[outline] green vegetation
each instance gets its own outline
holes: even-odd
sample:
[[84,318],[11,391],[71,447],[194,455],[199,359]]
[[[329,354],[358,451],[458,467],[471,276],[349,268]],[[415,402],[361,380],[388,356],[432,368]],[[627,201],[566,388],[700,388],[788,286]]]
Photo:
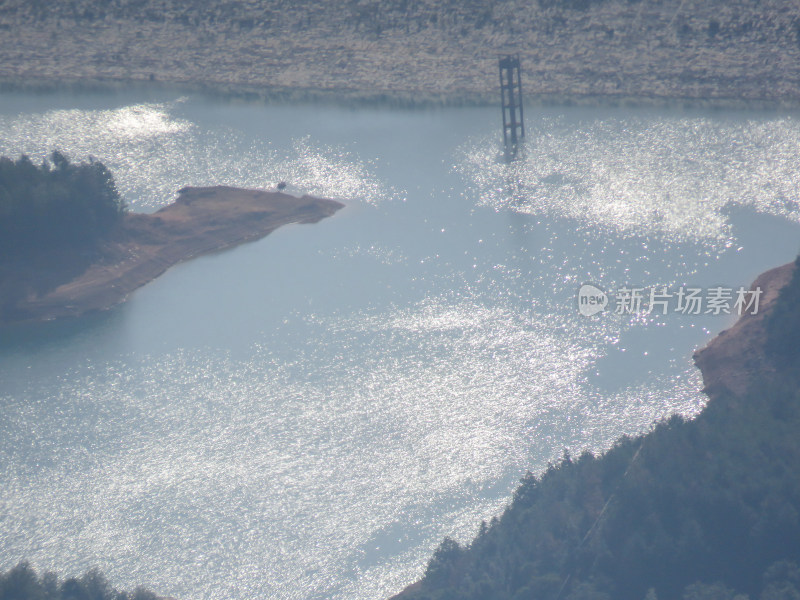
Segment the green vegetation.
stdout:
[[101,162],[92,160],[78,164],[70,163],[66,156],[54,151],[49,160],[37,166],[25,155],[15,161],[5,157],[0,158],[0,259],[4,262],[16,258],[58,253],[65,250],[91,248],[117,224],[125,209],[110,172]]
[[651,600],[660,599],[709,600],[800,600],[800,372],[798,365],[800,330],[800,268],[775,304],[775,311],[767,320],[767,355],[779,356],[775,374],[753,383],[746,396],[715,395],[700,416],[690,422],[674,416],[645,436],[622,439],[601,458],[586,453],[574,460],[567,456],[539,478],[526,475],[504,514],[482,530],[467,548],[447,539],[434,554],[419,588],[403,596],[410,600],[525,600]]
[[102,574],[95,570],[90,571],[78,578],[70,578],[60,582],[54,573],[46,573],[40,577],[27,563],[21,563],[14,568],[4,573],[0,573],[0,600],[160,600],[157,596],[139,587],[132,593],[118,591],[111,587]]

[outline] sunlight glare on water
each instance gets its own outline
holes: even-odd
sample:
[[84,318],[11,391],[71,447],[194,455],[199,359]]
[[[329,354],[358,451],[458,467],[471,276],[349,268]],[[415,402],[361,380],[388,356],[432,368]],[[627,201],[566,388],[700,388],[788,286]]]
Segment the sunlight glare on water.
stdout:
[[254,141],[243,151],[240,132],[217,128],[213,134],[182,118],[174,116],[170,110],[181,106],[185,99],[169,103],[137,105],[107,110],[89,111],[74,109],[53,111],[43,114],[0,117],[0,129],[4,134],[0,142],[0,154],[15,157],[24,153],[40,161],[56,148],[75,160],[97,157],[114,173],[119,191],[135,210],[151,211],[171,203],[180,188],[186,186],[223,185],[272,189],[279,181],[288,181],[305,193],[340,200],[359,198],[373,202],[389,194],[370,174],[368,165],[338,148],[315,145],[308,137],[295,138],[291,146],[280,153],[268,143]]
[[[557,332],[541,315],[530,320],[500,309],[432,301],[387,317],[365,315],[314,323],[319,330],[307,357],[286,365],[258,346],[246,362],[195,351],[155,359],[134,357],[66,378],[48,403],[6,399],[5,414],[19,425],[20,439],[5,441],[6,459],[19,468],[6,482],[3,502],[6,514],[27,516],[20,526],[4,530],[4,543],[10,548],[27,548],[29,558],[72,571],[91,563],[126,581],[143,581],[181,597],[292,597],[364,597],[378,597],[414,578],[419,559],[431,550],[430,541],[449,535],[468,540],[480,519],[498,512],[504,501],[495,488],[498,474],[542,468],[555,447],[606,447],[616,438],[620,419],[635,431],[676,410],[691,414],[697,409],[697,375],[671,381],[674,405],[665,406],[661,394],[635,388],[603,400],[586,395],[581,375],[594,357],[591,350],[565,341],[580,334]],[[32,448],[21,422],[35,422],[48,440],[42,447]],[[30,389],[30,399],[49,395],[52,382],[43,382],[43,389]],[[74,435],[88,426],[100,427],[93,440]]]
[[800,152],[800,124],[788,118],[764,122],[741,120],[734,123],[707,118],[666,118],[658,120],[636,118],[595,121],[579,128],[560,119],[545,120],[529,131],[524,158],[508,165],[498,160],[489,140],[465,147],[458,169],[470,180],[482,202],[499,210],[506,208],[527,214],[541,214],[572,218],[585,227],[602,228],[616,235],[660,235],[674,241],[694,241],[709,245],[729,242],[733,234],[725,210],[733,206],[745,206],[800,222],[800,180],[797,176],[796,158]]
[[[181,99],[98,109],[61,109],[0,115],[0,154],[43,158],[56,147],[75,160],[93,156],[107,164],[134,210],[152,211],[166,204],[182,186],[221,184],[268,188],[287,180],[291,191],[343,199],[347,208],[318,224],[284,228],[260,241],[185,263],[150,284],[108,314],[64,327],[29,328],[0,343],[0,569],[26,558],[39,567],[75,575],[97,565],[119,587],[142,585],[180,599],[376,599],[395,593],[422,574],[427,559],[444,536],[470,540],[482,520],[499,514],[524,471],[540,472],[564,451],[605,450],[621,435],[646,431],[656,420],[675,413],[692,416],[704,406],[700,379],[690,353],[730,321],[708,316],[665,318],[578,315],[574,292],[584,280],[603,285],[747,284],[750,274],[791,259],[798,231],[797,178],[792,162],[800,149],[800,128],[793,119],[657,114],[635,118],[618,111],[586,120],[584,113],[532,114],[526,158],[511,165],[497,161],[496,111],[351,111],[310,107],[240,107]],[[767,234],[772,244],[751,243]]]

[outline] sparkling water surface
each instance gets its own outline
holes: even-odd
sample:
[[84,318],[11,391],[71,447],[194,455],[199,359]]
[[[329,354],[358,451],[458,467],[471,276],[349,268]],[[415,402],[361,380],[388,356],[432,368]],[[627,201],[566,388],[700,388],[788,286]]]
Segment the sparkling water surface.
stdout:
[[132,209],[149,212],[168,204],[182,186],[222,184],[266,188],[287,180],[290,190],[343,200],[347,208],[315,225],[289,225],[258,241],[178,265],[108,313],[65,323],[6,328],[0,340],[0,569],[27,558],[37,567],[75,575],[97,565],[118,586],[142,585],[180,599],[372,599],[390,596],[422,574],[427,558],[445,535],[468,542],[482,521],[500,513],[525,470],[538,472],[568,449],[603,451],[620,435],[640,433],[667,414],[695,415],[704,402],[691,352],[733,321],[733,316],[578,315],[575,293],[584,281],[611,290],[624,286],[747,286],[760,271],[790,261],[800,248],[799,174],[800,124],[794,115],[778,113],[528,107],[526,153],[512,165],[498,160],[499,111],[488,108],[415,111],[236,104],[196,96],[129,94],[0,96],[0,155],[42,158],[56,147],[76,160],[94,156],[109,166]]

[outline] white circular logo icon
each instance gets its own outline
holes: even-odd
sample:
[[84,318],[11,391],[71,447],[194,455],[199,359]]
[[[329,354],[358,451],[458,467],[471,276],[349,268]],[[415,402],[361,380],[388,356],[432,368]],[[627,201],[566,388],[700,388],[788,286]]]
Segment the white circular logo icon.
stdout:
[[591,284],[583,284],[578,291],[578,309],[580,313],[585,316],[591,316],[603,311],[608,304],[608,298],[605,292],[601,289]]

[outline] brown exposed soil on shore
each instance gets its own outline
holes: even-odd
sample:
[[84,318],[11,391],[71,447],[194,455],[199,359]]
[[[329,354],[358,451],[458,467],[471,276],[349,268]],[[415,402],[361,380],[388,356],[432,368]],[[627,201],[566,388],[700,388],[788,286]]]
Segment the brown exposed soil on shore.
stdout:
[[[52,271],[27,276],[25,296],[12,305],[7,304],[0,309],[0,324],[74,317],[93,312],[105,310],[124,301],[130,293],[162,274],[171,266],[194,257],[264,237],[279,227],[292,223],[314,223],[333,214],[344,206],[339,202],[307,196],[299,198],[287,194],[217,186],[197,188],[183,188],[174,203],[152,214],[127,213],[122,223],[92,257],[86,268],[74,274],[59,267],[59,272],[68,274],[68,279],[59,281]],[[0,287],[19,284],[17,280],[0,282]]]
[[765,353],[765,348],[767,335],[765,325],[766,318],[781,289],[790,281],[795,263],[790,263],[762,273],[753,283],[750,290],[762,289],[757,314],[745,314],[730,328],[721,332],[704,347],[695,353],[694,358],[696,364],[702,373],[706,393],[711,397],[724,390],[740,395],[745,393],[749,385],[755,378],[775,371]]

